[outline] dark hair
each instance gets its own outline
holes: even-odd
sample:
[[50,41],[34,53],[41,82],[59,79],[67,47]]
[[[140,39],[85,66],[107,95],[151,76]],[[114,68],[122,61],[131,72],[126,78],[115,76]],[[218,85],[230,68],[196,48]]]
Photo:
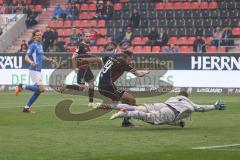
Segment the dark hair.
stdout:
[[188,93],[185,91],[180,91],[178,95],[181,96],[183,96],[188,97]]
[[128,50],[124,50],[126,51],[123,51],[123,55],[124,54],[131,57],[133,56],[133,52]]
[[37,32],[40,32],[40,30],[36,29],[38,30],[34,30],[32,34],[32,38],[33,40]]

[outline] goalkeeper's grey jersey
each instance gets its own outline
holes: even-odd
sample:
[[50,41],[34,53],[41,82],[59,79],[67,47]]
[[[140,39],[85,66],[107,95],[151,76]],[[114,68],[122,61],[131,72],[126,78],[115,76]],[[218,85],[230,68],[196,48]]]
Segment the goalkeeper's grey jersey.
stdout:
[[174,108],[181,113],[186,110],[191,110],[192,112],[196,111],[197,112],[205,112],[210,111],[216,108],[212,105],[199,105],[192,102],[191,100],[184,96],[175,96],[177,97],[173,97],[169,98],[166,102],[165,100],[165,104],[167,104]]

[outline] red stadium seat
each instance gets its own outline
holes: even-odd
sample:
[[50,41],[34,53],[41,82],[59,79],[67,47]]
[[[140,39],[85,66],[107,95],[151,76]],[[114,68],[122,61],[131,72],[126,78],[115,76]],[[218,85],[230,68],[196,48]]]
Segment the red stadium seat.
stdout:
[[73,35],[71,34],[73,33],[72,29],[64,29],[64,34],[62,35],[67,36]]
[[142,50],[144,53],[151,53],[151,46],[144,46]]
[[188,48],[189,53],[193,53],[193,46],[191,46],[189,47]]
[[121,3],[125,3],[129,1],[130,0],[120,0]]
[[63,21],[56,21],[55,26],[55,27],[60,28],[64,27],[63,26]]
[[32,0],[27,0],[27,4],[31,4],[32,2]]
[[100,35],[105,36],[107,35],[107,30],[104,28],[100,28],[102,29],[98,29],[100,30],[98,31]]
[[80,17],[80,19],[89,19],[89,15],[88,12],[81,12]]
[[189,47],[187,46],[182,46],[179,48],[180,52],[181,53],[189,53]]
[[168,48],[168,46],[164,46],[162,47],[161,48],[161,52],[165,53],[167,48]]
[[217,2],[210,2],[208,8],[211,9],[217,9],[218,7],[218,6]]
[[210,35],[208,38],[207,36],[205,40],[206,44],[210,45],[212,40],[212,37]]
[[74,21],[73,22],[72,27],[80,27],[81,23],[81,21],[80,20],[76,20]]
[[217,50],[216,46],[209,46],[207,49],[208,54],[209,53],[213,53],[218,51]]
[[148,41],[148,37],[143,37],[142,40],[142,44],[146,44]]
[[104,45],[108,42],[107,39],[103,38],[98,38],[97,43],[99,45]]
[[177,44],[177,38],[175,37],[170,37],[168,41],[169,44]]
[[217,49],[218,53],[226,53],[226,48],[224,47],[220,47]]
[[133,48],[133,52],[138,53],[142,53],[143,51],[142,46],[136,46]]
[[95,11],[96,9],[96,5],[94,4],[89,4],[88,9],[90,11]]
[[84,27],[82,28],[86,27],[89,27],[89,21],[87,20],[82,20],[79,27]]
[[64,40],[64,41],[66,44],[70,42],[70,38],[69,37],[65,37]]
[[4,0],[0,0],[0,4],[1,6],[4,2]]
[[87,11],[88,9],[88,4],[81,4],[80,10],[83,11]]
[[48,27],[49,27],[53,28],[56,27],[56,21],[49,21],[48,23]]
[[153,46],[152,49],[152,53],[159,53],[161,50],[162,49],[158,46]]
[[165,6],[163,3],[157,3],[155,6],[156,10],[163,10]]
[[105,20],[99,20],[97,24],[97,27],[105,27],[106,23]]
[[91,19],[96,15],[96,12],[88,12],[88,18]]
[[64,30],[62,29],[57,29],[58,36],[64,36]]
[[72,21],[67,20],[65,21],[64,22],[64,27],[67,28],[72,27]]
[[97,25],[97,21],[95,20],[89,20],[88,23],[89,21],[89,26],[91,26],[96,27]]
[[182,5],[183,8],[181,9],[185,10],[189,10],[191,5],[190,2],[184,2]]
[[182,9],[183,7],[182,8],[182,3],[180,2],[176,2],[175,4],[174,2],[173,9],[178,10]]
[[235,36],[240,36],[240,27],[236,27],[232,29],[232,34]]
[[116,3],[115,5],[114,3],[114,10],[119,11],[123,8],[122,7],[120,3]]
[[188,43],[186,44],[193,45],[194,41],[195,41],[196,37],[189,37],[187,41]]
[[208,9],[208,4],[209,6],[208,2],[201,2],[200,5],[200,9]]
[[193,2],[190,4],[190,8],[193,9],[199,9],[200,7],[200,6],[199,2]]
[[180,37],[178,40],[178,44],[183,45],[184,44],[188,44],[187,38],[185,37]]
[[96,46],[91,46],[90,49],[90,51],[94,53],[99,52],[98,49],[98,47]]
[[132,44],[135,45],[142,45],[143,43],[142,42],[142,38],[140,37],[134,37],[132,41]]
[[165,5],[164,9],[166,10],[170,10],[174,9],[173,3],[165,3]]

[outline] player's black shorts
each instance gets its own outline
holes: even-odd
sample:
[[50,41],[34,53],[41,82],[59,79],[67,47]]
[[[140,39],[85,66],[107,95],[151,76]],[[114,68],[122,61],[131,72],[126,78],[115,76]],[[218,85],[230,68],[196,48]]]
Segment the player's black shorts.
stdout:
[[103,82],[99,81],[98,89],[99,89],[100,94],[102,94],[104,96],[109,98],[113,101],[120,101],[122,96],[123,95],[125,91],[118,90],[114,84],[110,82],[108,84],[107,82]]
[[84,84],[85,82],[89,82],[89,81],[94,79],[93,73],[92,72],[90,68],[90,67],[87,66],[86,68],[81,68],[78,73],[77,76],[77,83],[80,84]]

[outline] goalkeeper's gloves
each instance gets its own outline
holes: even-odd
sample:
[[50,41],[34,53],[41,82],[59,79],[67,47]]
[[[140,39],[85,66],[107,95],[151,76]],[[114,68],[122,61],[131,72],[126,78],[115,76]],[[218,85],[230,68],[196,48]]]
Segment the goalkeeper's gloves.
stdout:
[[220,103],[219,99],[218,101],[216,101],[214,105],[215,109],[221,110],[225,110],[225,104],[221,103]]

